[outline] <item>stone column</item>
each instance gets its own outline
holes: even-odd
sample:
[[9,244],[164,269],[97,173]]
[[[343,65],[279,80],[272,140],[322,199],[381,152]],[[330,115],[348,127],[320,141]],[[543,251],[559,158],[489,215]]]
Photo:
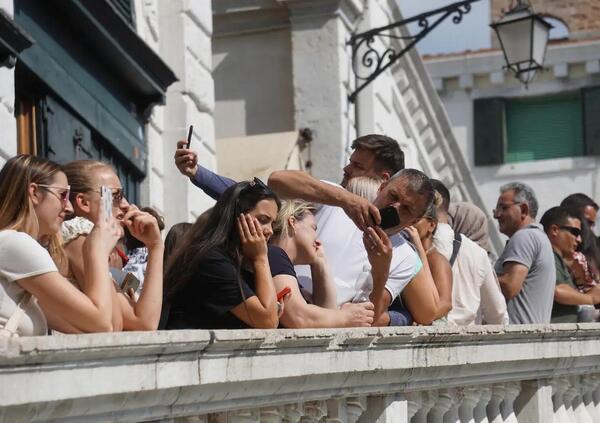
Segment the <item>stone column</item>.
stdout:
[[304,413],[304,409],[302,403],[294,403],[290,404],[283,405],[282,416],[283,414],[283,421],[287,423],[295,423],[299,422]]
[[563,395],[563,399],[565,406],[566,413],[571,422],[575,422],[579,423],[576,417],[573,404],[575,399],[577,395],[577,390],[573,384],[570,378],[565,377],[565,383],[567,384],[567,388]]
[[[292,30],[292,58],[295,122],[296,128],[312,128],[314,135],[311,173],[318,178],[337,182],[341,180],[343,167],[347,161],[345,151],[348,143],[355,138],[354,115],[354,107],[347,101],[350,57],[345,43],[349,39],[351,30],[349,24],[357,17],[359,2],[340,0],[321,0],[317,2],[288,2]],[[346,7],[341,7],[342,3],[346,3]]]
[[451,389],[442,390],[441,396],[449,396],[451,403],[450,407],[444,416],[443,423],[456,423],[460,422],[459,413],[459,408],[462,403],[464,397],[463,388],[455,388]]
[[532,381],[525,381],[521,382],[521,393],[515,402],[515,409],[518,421],[524,421],[534,423],[542,423],[551,422],[553,414],[552,393],[552,388],[547,380],[534,380]]
[[410,392],[406,394],[407,402],[407,420],[410,421],[416,414],[421,408],[423,404],[423,392]]

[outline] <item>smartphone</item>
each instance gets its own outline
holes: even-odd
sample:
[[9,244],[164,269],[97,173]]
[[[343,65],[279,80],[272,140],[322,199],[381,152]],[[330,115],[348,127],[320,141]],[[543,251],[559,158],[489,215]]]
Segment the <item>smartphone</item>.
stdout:
[[114,268],[110,268],[110,272],[112,277],[121,292],[126,292],[130,289],[137,291],[140,285],[140,281],[133,273],[129,272],[125,272],[122,270]]
[[112,190],[105,186],[101,186],[100,188],[101,202],[101,206],[105,213],[106,222],[110,220],[112,216]]
[[389,206],[381,209],[379,209],[381,220],[380,227],[385,230],[400,225],[401,223],[397,210],[393,206]]
[[187,141],[186,149],[188,149],[190,148],[193,131],[193,125],[190,125],[189,128],[188,132]]
[[285,287],[278,293],[277,294],[277,302],[280,302],[285,296],[291,292],[291,288],[287,287]]

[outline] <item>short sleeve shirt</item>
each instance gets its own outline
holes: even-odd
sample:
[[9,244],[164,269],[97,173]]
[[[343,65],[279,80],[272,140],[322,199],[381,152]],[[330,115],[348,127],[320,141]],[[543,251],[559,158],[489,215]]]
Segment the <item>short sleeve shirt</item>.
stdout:
[[[578,320],[578,311],[579,307],[576,305],[565,305],[554,302],[552,312],[551,323],[576,323]],[[554,250],[555,267],[556,271],[556,286],[563,284],[567,285],[575,289],[577,288],[572,278],[568,268],[562,257]]]
[[[58,272],[57,267],[47,251],[35,240],[26,233],[3,229],[0,233],[0,324],[3,326],[16,310],[18,304],[27,292],[18,284],[19,280],[52,272]],[[25,309],[25,313],[19,322],[17,333],[21,336],[33,336],[46,335],[48,330],[46,319],[35,298],[32,298]]]
[[528,268],[528,273],[523,283],[522,289],[517,296],[507,301],[507,308],[510,324],[522,324],[549,323],[551,318],[555,283],[555,268],[553,252],[550,242],[541,225],[537,224],[530,224],[516,232],[509,240],[495,265],[495,271],[500,277],[504,272],[503,267],[505,263],[514,262],[524,265]]
[[255,295],[255,279],[253,273],[244,269],[239,270],[235,261],[219,248],[211,251],[196,265],[192,278],[173,300],[166,325],[167,329],[239,329],[248,327],[244,322],[236,317],[231,311],[234,308]]
[[[317,236],[323,245],[337,289],[337,302],[338,306],[351,301],[360,290],[361,276],[365,267],[369,265],[368,256],[362,240],[363,234],[346,214],[342,208],[331,206],[322,206],[316,214],[317,226]],[[397,234],[389,237],[393,248],[393,253],[387,282],[385,286],[393,301],[421,268],[422,264],[417,254],[403,237]],[[296,270],[300,284],[310,292],[312,289],[311,273],[309,266],[296,266]]]

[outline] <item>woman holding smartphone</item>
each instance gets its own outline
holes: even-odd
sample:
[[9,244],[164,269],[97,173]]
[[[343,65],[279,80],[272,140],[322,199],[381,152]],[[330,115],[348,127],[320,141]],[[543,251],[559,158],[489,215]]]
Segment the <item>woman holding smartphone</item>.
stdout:
[[101,210],[96,217],[95,224],[81,248],[83,270],[87,276],[85,285],[79,290],[60,274],[48,251],[42,245],[56,249],[59,229],[66,215],[72,211],[69,199],[69,186],[66,175],[57,164],[45,159],[29,155],[20,155],[8,160],[0,172],[0,336],[19,336],[46,335],[49,327],[67,333],[112,331],[112,294],[106,258],[123,232],[121,226],[113,219],[106,219]]
[[[102,162],[90,160],[81,160],[68,163],[63,168],[71,185],[70,199],[73,207],[74,218],[63,223],[62,232],[65,252],[68,259],[68,266],[64,266],[60,271],[82,290],[88,282],[83,260],[83,246],[89,233],[97,220],[102,201],[101,196],[101,186],[109,187],[112,197],[112,215],[136,238],[148,248],[148,257],[143,289],[136,302],[131,293],[123,292],[114,283],[110,283],[113,299],[113,308],[112,319],[114,331],[133,330],[156,330],[159,322],[162,303],[162,285],[164,245],[156,218],[148,213],[141,212],[137,207],[130,205],[124,197],[121,182],[111,166]],[[105,257],[116,256],[114,249]]]
[[268,261],[267,242],[273,233],[272,225],[276,218],[280,205],[278,197],[263,183],[255,177],[254,181],[236,183],[224,192],[210,213],[207,221],[199,220],[187,232],[183,241],[169,261],[165,275],[165,295],[166,305],[163,310],[166,329],[193,329],[276,328],[279,322],[276,293]]

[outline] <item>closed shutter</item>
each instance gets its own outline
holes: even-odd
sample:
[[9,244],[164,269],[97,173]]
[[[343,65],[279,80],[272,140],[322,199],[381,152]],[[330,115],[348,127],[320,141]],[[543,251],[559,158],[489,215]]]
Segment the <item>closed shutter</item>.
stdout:
[[600,155],[600,87],[594,87],[583,90],[584,124],[585,151],[586,155]]
[[583,144],[582,109],[580,93],[573,94],[522,99],[515,99],[507,101],[506,108],[507,146],[507,162],[516,162],[566,157],[574,157],[583,155]]
[[487,99],[478,99],[474,101],[474,132],[475,166],[496,165],[504,162],[504,141],[505,137],[504,124],[504,100],[500,98],[491,98]]

